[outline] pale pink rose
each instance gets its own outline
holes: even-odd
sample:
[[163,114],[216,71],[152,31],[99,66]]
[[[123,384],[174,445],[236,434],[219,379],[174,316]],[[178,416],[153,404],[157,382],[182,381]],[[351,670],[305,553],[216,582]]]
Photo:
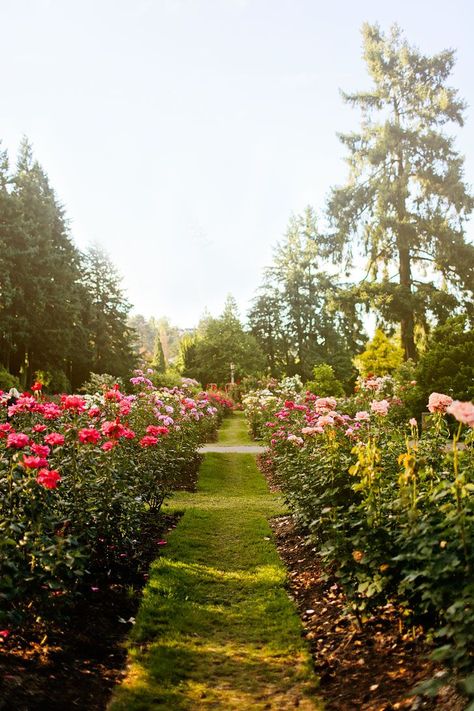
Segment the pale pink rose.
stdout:
[[323,428],[321,427],[316,426],[314,427],[306,427],[301,430],[302,435],[308,435],[319,434],[323,432]]
[[328,415],[324,415],[320,417],[318,421],[318,426],[323,427],[327,425],[334,425],[334,418]]
[[319,398],[315,400],[314,405],[314,409],[319,412],[325,412],[333,410],[336,408],[337,402],[335,398],[331,397],[324,398]]
[[366,411],[358,411],[356,414],[354,419],[357,421],[369,421],[370,419],[370,414]]
[[433,392],[429,397],[428,406],[428,410],[432,413],[440,412],[441,413],[445,413],[447,407],[451,405],[453,401],[452,398],[444,394]]
[[414,418],[410,418],[409,422],[410,426],[415,427],[417,427],[418,424],[416,419]]
[[388,412],[390,406],[388,401],[384,399],[380,401],[373,401],[371,404],[371,409],[373,413],[382,416],[386,416]]
[[462,423],[467,425],[471,428],[474,428],[474,404],[470,402],[454,401],[447,407],[446,412],[454,416],[456,420]]
[[297,446],[302,446],[304,443],[304,439],[293,434],[289,434],[286,440]]

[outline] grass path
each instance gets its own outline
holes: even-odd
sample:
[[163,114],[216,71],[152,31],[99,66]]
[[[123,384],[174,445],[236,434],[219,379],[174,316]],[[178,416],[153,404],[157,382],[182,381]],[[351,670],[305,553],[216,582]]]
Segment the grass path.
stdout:
[[[206,455],[201,469],[198,490],[195,494],[180,493],[172,499],[171,508],[186,511],[176,530],[171,534],[167,548],[154,563],[130,640],[129,666],[125,680],[116,691],[110,707],[114,711],[141,711],[156,709],[197,711],[207,709],[260,711],[266,709],[277,711],[299,708],[304,711],[322,708],[314,699],[316,679],[312,671],[309,654],[301,635],[300,620],[285,590],[285,571],[272,541],[267,519],[283,512],[279,498],[270,493],[252,455],[212,453]],[[242,416],[233,416],[223,427],[220,440],[224,443],[246,444],[246,431]]]
[[218,436],[217,444],[226,446],[239,445],[247,445],[251,446],[255,445],[255,441],[251,440],[248,430],[247,421],[243,413],[235,413],[234,416],[224,419],[219,431]]

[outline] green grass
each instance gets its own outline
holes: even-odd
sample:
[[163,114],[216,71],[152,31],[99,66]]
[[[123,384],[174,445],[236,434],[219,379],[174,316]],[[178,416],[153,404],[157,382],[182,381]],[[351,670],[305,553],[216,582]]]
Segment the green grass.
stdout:
[[[114,711],[142,711],[159,708],[174,711],[206,709],[248,710],[321,709],[315,698],[316,679],[312,671],[309,654],[301,635],[301,623],[285,589],[285,571],[272,540],[268,519],[283,512],[281,501],[269,491],[252,455],[213,453],[206,455],[201,469],[198,493],[180,493],[171,501],[171,507],[185,512],[166,549],[153,565],[129,645],[129,666],[125,680],[115,693],[110,708]],[[225,437],[233,441],[241,437],[240,418],[232,418]]]
[[255,441],[251,440],[248,430],[247,422],[244,413],[240,412],[236,412],[231,416],[224,419],[218,435],[218,444],[227,446],[240,445],[255,445]]

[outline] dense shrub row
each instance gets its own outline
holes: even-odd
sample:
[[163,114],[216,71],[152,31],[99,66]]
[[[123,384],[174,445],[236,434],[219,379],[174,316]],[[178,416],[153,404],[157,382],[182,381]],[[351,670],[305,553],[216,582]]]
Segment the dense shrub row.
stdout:
[[198,449],[201,443],[213,436],[223,412],[232,405],[218,394],[199,392],[191,381],[178,388],[157,390],[147,375],[138,370],[130,381],[135,394],[124,394],[117,384],[92,395],[63,395],[49,400],[42,396],[40,383],[8,407],[6,394],[1,396],[0,455],[0,622],[16,621],[31,603],[42,609],[54,598],[75,593],[91,566],[106,568],[116,560],[133,553],[144,517],[159,510],[164,499],[199,463]]
[[337,402],[333,397],[319,398],[309,392],[283,397],[272,389],[250,393],[244,400],[251,431],[255,437],[263,437],[269,445],[267,462],[277,477],[296,518],[315,542],[319,556],[340,579],[352,609],[361,622],[379,605],[393,604],[400,615],[400,624],[421,625],[436,641],[435,658],[462,672],[464,691],[474,691],[474,451],[473,445],[474,404],[454,401],[448,396],[433,392],[427,406],[431,413],[422,430],[414,418],[406,419],[402,393],[387,395],[393,385],[390,378],[372,378],[360,383],[354,397]]

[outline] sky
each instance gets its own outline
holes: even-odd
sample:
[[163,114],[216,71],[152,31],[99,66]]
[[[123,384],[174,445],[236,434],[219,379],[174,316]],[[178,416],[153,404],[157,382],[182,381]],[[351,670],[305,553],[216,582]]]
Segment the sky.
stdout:
[[107,252],[123,277],[123,285],[135,311],[148,317],[167,315],[176,326],[193,327],[206,309],[215,315],[221,313],[227,293],[234,294],[243,317],[292,213],[300,213],[309,203],[322,215],[330,187],[345,182],[347,169],[336,131],[357,130],[359,115],[341,101],[340,90],[357,91],[371,86],[361,56],[361,27],[364,21],[379,23],[384,30],[397,21],[410,42],[429,55],[449,47],[457,50],[457,62],[451,83],[468,103],[465,127],[456,133],[458,150],[466,157],[466,180],[474,185],[474,44],[472,40],[474,5],[468,0],[371,0],[322,2],[318,0],[0,0],[1,45],[0,139],[13,160],[23,134],[28,137],[70,219],[72,237],[80,250],[98,242]]

